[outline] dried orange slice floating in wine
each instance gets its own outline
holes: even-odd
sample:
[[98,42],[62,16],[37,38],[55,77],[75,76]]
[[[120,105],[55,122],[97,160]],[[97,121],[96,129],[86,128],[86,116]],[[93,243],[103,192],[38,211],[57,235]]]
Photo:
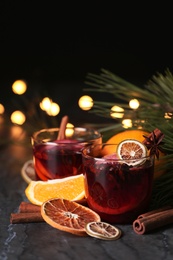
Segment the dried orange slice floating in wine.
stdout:
[[145,145],[139,141],[138,141],[134,139],[126,139],[118,144],[117,149],[117,155],[118,155],[120,159],[124,160],[125,163],[129,165],[135,165],[144,163],[146,159],[145,158],[147,155],[147,149]]
[[100,238],[98,239],[111,240],[115,240],[119,238],[120,238],[121,234],[122,234],[121,230],[114,226],[104,222],[89,222],[91,223],[87,223],[85,227],[87,234],[93,237]]
[[85,236],[86,232],[85,227],[87,223],[95,221],[100,221],[100,216],[95,212],[89,208],[81,205],[77,202],[71,201],[65,199],[55,198],[56,199],[51,199],[43,203],[41,207],[41,214],[43,218],[47,223],[53,227],[58,229],[64,231],[77,235],[81,236]]
[[79,174],[81,175],[72,176],[60,179],[56,179],[45,181],[31,181],[25,190],[25,193],[29,201],[34,204],[38,205],[42,205],[42,203],[52,198],[57,198],[57,197],[66,199],[71,200],[80,200],[84,198],[85,197],[84,184],[84,178],[83,174]]

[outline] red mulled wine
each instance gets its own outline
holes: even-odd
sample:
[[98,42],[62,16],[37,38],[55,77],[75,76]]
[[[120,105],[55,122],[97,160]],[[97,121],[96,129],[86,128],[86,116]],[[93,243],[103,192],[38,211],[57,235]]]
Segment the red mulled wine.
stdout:
[[146,211],[151,198],[153,178],[154,168],[154,156],[147,156],[141,164],[141,158],[139,165],[130,165],[130,160],[128,164],[114,156],[107,156],[101,157],[102,151],[107,149],[107,144],[102,144],[102,145],[90,147],[83,149],[83,163],[85,179],[85,190],[87,202],[90,208],[97,212],[100,216],[102,220],[112,223],[132,223],[138,215]]
[[58,129],[47,129],[39,131],[38,133],[33,135],[32,139],[33,151],[33,157],[35,170],[37,179],[47,181],[45,180],[61,178],[77,175],[83,173],[82,166],[82,158],[81,151],[83,147],[90,143],[101,143],[101,135],[97,131],[93,130],[88,130],[84,128],[74,128],[73,135],[70,136],[63,140],[56,140],[57,136]]

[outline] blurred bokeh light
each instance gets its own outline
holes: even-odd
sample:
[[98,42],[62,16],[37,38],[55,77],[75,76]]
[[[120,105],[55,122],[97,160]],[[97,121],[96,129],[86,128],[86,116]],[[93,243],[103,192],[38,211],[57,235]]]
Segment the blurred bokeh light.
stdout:
[[124,113],[124,109],[120,107],[115,105],[115,107],[114,105],[111,109],[111,113],[110,114],[112,118],[123,118],[124,114],[123,111]]
[[4,106],[0,103],[0,114],[3,114],[5,110]]
[[16,94],[21,95],[25,93],[27,89],[27,85],[25,81],[21,80],[17,80],[13,83],[12,87],[12,91]]
[[93,106],[93,100],[90,96],[86,95],[85,95],[81,97],[80,98],[78,102],[79,107],[83,110],[90,110]]
[[131,99],[129,102],[129,107],[132,109],[137,109],[138,108],[140,104],[138,100],[136,99]]
[[23,112],[22,112],[18,110],[16,111],[14,111],[11,115],[11,122],[15,124],[21,125],[25,122],[26,118]]

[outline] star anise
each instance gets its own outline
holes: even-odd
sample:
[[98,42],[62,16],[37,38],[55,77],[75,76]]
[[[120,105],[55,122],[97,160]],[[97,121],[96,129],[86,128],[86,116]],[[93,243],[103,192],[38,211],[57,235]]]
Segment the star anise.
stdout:
[[156,158],[159,159],[159,151],[163,153],[164,153],[163,148],[162,150],[161,144],[163,144],[162,139],[163,141],[164,135],[159,129],[156,129],[148,136],[143,135],[143,136],[145,139],[143,143],[145,144],[147,148],[150,152],[150,155],[155,154]]

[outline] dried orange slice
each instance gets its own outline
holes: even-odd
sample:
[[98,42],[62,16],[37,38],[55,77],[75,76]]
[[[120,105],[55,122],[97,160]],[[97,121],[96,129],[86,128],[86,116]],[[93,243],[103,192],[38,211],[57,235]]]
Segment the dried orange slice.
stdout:
[[83,174],[79,174],[81,175],[72,176],[60,179],[57,179],[45,181],[31,181],[25,190],[25,193],[29,201],[34,204],[39,205],[43,205],[41,204],[49,199],[56,198],[62,198],[70,200],[80,200],[84,198],[85,197],[84,184],[84,178]]
[[53,227],[66,232],[81,236],[85,236],[86,232],[85,227],[87,223],[95,221],[100,221],[100,216],[95,212],[89,208],[79,204],[73,201],[70,201],[65,199],[55,198],[56,199],[51,199],[43,203],[41,207],[41,214],[43,218],[47,223]]
[[32,181],[36,181],[36,176],[34,167],[33,162],[32,160],[27,160],[29,161],[25,162],[21,170],[21,175],[25,181],[29,184]]
[[146,159],[145,158],[147,155],[147,149],[145,145],[139,141],[138,141],[134,139],[126,139],[118,144],[117,149],[117,154],[126,164],[135,166],[135,165],[144,163]]
[[91,223],[87,223],[85,227],[87,234],[93,237],[100,238],[98,239],[110,240],[114,240],[119,239],[122,233],[120,229],[114,226],[104,222],[89,222]]

